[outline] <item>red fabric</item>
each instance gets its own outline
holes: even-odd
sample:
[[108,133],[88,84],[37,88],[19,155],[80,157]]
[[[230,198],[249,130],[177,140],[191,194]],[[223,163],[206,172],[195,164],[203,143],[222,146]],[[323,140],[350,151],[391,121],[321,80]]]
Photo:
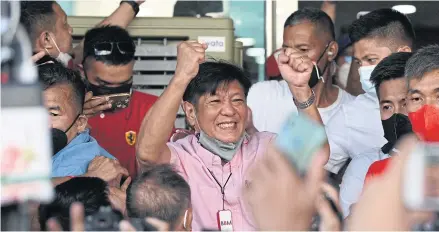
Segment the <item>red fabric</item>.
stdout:
[[266,74],[268,78],[273,77],[275,77],[280,76],[280,72],[278,66],[278,65],[274,57],[274,53],[282,49],[277,49],[272,55],[267,58],[266,63]]
[[374,177],[382,175],[386,170],[390,162],[391,158],[385,158],[387,159],[380,160],[375,162],[370,166],[366,175],[365,182],[365,184],[371,179]]
[[414,131],[420,139],[426,142],[439,142],[439,110],[436,106],[430,105],[424,105],[422,108],[415,112],[412,112],[408,115]]
[[[137,91],[133,91],[128,108],[112,113],[105,113],[103,119],[99,114],[89,119],[88,122],[91,128],[91,134],[98,142],[101,146],[118,159],[122,166],[128,169],[131,177],[134,178],[137,174],[137,167],[135,146],[138,141],[139,130],[143,119],[147,112],[158,98],[152,95],[142,93]],[[135,136],[135,141],[131,146],[128,141],[126,133],[132,131]]]

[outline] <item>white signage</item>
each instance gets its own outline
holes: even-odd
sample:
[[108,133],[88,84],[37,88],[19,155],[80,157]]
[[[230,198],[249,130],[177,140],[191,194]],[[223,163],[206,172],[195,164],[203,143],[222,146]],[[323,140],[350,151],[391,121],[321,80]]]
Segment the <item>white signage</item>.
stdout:
[[198,40],[200,43],[205,43],[208,45],[207,52],[225,52],[226,48],[226,44],[225,37],[221,37],[205,36],[200,36],[199,35]]

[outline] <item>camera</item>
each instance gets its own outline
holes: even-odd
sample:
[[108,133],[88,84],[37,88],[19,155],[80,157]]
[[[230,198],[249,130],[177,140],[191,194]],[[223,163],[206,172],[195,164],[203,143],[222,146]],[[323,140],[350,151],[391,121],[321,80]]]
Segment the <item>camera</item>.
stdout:
[[[123,215],[118,211],[111,208],[111,206],[101,206],[98,212],[94,214],[85,217],[85,231],[120,231],[119,226],[119,222],[123,219]],[[134,228],[138,231],[156,231],[157,229],[153,226],[147,223],[144,219],[136,218],[132,218],[128,220]]]

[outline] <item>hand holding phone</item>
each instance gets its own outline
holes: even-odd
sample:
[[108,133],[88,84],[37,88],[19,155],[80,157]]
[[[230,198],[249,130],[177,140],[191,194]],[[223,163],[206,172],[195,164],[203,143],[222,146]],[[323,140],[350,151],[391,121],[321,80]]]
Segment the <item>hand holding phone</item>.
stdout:
[[324,144],[327,138],[325,130],[323,126],[310,119],[306,116],[301,114],[294,114],[288,118],[276,139],[276,147],[288,158],[298,171],[302,174],[307,170],[313,156]]
[[83,110],[83,114],[87,116],[87,117],[91,117],[101,112],[112,108],[112,104],[109,102],[109,98],[106,96],[93,96],[93,92],[88,92],[86,95]]
[[84,113],[85,115],[90,117],[95,115],[101,112],[109,110],[123,109],[127,107],[129,104],[131,93],[118,93],[120,94],[115,94],[99,96],[94,96],[88,99],[84,104]]

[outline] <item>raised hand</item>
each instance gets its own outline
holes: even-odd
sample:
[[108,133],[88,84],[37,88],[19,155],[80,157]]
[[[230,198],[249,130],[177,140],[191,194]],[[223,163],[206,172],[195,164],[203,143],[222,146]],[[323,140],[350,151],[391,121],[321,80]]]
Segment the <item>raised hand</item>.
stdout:
[[178,44],[177,55],[177,66],[175,72],[175,78],[178,79],[184,80],[188,83],[197,75],[199,68],[200,63],[204,62],[205,58],[205,51],[208,45],[199,43],[195,41],[186,41]]
[[277,59],[278,65],[280,71],[282,76],[288,84],[297,87],[301,88],[303,87],[307,87],[311,76],[312,71],[314,67],[313,61],[307,56],[302,53],[295,50],[291,48],[287,48],[280,51]]

